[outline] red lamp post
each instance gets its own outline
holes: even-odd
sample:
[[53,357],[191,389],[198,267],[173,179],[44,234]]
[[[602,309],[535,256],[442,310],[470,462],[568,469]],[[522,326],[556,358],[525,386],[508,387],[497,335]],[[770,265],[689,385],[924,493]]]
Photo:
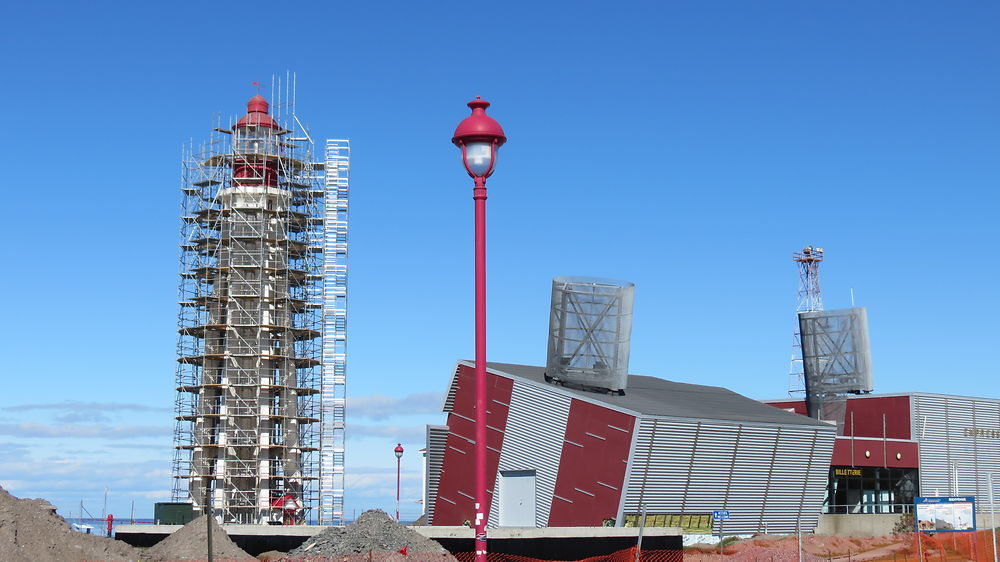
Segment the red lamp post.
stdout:
[[451,141],[461,149],[465,169],[474,180],[475,234],[475,433],[475,558],[477,562],[485,562],[487,547],[486,516],[488,512],[486,464],[487,451],[486,446],[487,433],[486,428],[487,391],[486,384],[486,291],[485,284],[486,248],[486,233],[485,228],[487,191],[486,180],[494,171],[499,147],[507,140],[502,128],[497,121],[485,114],[490,103],[478,97],[467,104],[473,113],[460,122]]
[[394,450],[394,453],[397,459],[397,483],[396,506],[396,521],[399,522],[400,518],[400,463],[404,450],[402,446],[398,443]]

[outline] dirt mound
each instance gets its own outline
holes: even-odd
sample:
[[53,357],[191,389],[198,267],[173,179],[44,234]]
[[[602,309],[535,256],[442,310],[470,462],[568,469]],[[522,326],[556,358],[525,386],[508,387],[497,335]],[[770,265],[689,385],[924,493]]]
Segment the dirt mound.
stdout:
[[[155,562],[165,562],[169,561],[207,559],[207,533],[206,516],[203,515],[191,521],[151,548],[144,554],[143,559]],[[212,537],[213,553],[215,560],[238,561],[254,561],[258,560],[241,549],[232,541],[220,525],[213,519],[211,523],[213,528]]]
[[73,531],[65,520],[55,513],[55,509],[49,502],[39,499],[19,499],[0,487],[0,544],[4,545],[0,558],[10,562],[60,562],[74,560],[136,561],[140,559],[138,550],[120,541]]
[[[859,538],[828,536],[802,535],[802,560],[809,562],[828,561],[842,562],[892,559],[895,554],[905,551],[913,542],[910,536],[898,536]],[[724,560],[736,562],[763,560],[772,560],[776,562],[796,562],[798,558],[798,539],[794,536],[780,536],[760,535],[749,539],[733,542],[724,547]],[[691,562],[706,562],[712,560],[720,560],[718,546],[693,547],[685,552],[684,559]]]
[[[302,557],[322,557],[339,556],[363,553],[393,553],[407,547],[407,560],[415,560],[413,553],[421,554],[418,559],[455,560],[440,544],[398,523],[381,510],[370,510],[363,513],[353,522],[344,528],[330,527],[311,538],[299,547],[289,553],[289,558]],[[403,555],[399,555],[400,560],[404,559]]]

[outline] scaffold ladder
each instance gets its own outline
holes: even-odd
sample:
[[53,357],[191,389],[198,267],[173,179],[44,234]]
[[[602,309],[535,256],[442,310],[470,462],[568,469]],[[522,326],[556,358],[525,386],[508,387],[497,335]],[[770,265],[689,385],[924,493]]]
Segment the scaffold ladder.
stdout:
[[348,140],[329,139],[325,148],[325,181],[323,319],[322,381],[321,386],[320,489],[319,524],[324,525],[344,525],[346,397],[347,297],[348,215],[350,146]]

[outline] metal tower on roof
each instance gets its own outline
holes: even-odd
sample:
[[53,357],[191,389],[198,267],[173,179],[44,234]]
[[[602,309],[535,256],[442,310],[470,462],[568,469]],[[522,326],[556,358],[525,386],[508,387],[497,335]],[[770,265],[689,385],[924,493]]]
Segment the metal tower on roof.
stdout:
[[[793,253],[793,260],[797,266],[799,274],[798,302],[796,313],[822,311],[823,307],[819,276],[819,267],[824,258],[824,249],[807,245],[799,252]],[[796,318],[788,384],[788,396],[804,396],[805,390],[804,372],[801,349],[801,336],[797,315]]]

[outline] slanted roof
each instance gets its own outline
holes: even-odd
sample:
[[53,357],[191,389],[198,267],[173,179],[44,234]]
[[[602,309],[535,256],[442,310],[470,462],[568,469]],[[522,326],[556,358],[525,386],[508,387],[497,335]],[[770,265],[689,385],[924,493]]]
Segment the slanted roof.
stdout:
[[[488,362],[487,369],[495,374],[545,386],[556,392],[567,393],[574,397],[605,405],[611,408],[647,416],[764,423],[770,424],[820,426],[835,429],[833,425],[773,407],[721,387],[709,386],[675,382],[649,376],[629,375],[625,396],[602,393],[547,383],[544,379],[544,367]],[[472,361],[460,361],[464,365],[473,366]]]

